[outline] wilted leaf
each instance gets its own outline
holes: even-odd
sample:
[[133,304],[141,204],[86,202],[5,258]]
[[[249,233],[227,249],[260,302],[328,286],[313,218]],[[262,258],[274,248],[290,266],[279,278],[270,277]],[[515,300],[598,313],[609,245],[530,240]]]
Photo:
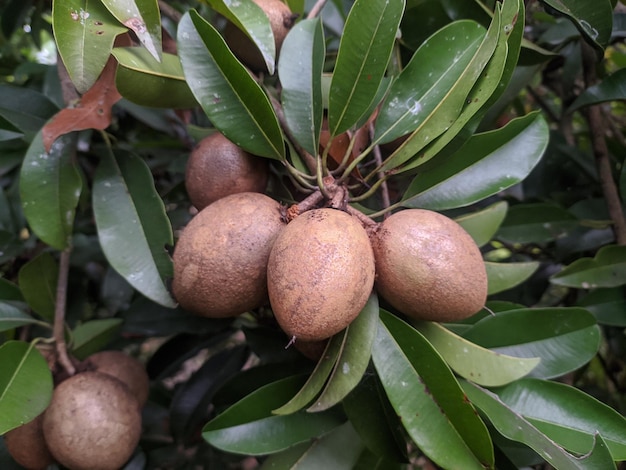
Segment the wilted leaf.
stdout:
[[601,287],[607,288],[620,286],[626,284],[626,246],[610,245],[601,248],[596,254],[594,258],[580,258],[578,259],[558,273],[552,276],[550,280],[553,284],[576,288],[581,288],[585,289]]

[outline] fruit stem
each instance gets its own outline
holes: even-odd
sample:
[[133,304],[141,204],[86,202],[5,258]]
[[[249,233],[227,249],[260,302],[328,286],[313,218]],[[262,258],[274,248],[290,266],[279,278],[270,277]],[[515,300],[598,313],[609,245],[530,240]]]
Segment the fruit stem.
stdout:
[[55,312],[53,330],[58,361],[65,370],[69,376],[75,375],[76,370],[67,353],[67,347],[65,339],[65,317],[67,297],[68,272],[69,273],[71,246],[60,252],[59,272],[56,291]]
[[375,221],[369,216],[365,214],[361,211],[349,205],[346,205],[345,209],[347,213],[351,215],[356,217],[359,221],[366,229],[371,228],[377,225],[377,222]]

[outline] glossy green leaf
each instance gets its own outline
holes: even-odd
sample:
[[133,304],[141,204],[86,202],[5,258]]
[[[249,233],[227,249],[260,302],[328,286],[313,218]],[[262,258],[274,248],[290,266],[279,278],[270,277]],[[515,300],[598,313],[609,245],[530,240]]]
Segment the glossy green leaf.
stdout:
[[53,144],[49,153],[45,151],[40,131],[31,143],[24,159],[20,174],[20,193],[23,211],[32,231],[44,242],[51,246],[60,250],[65,249],[69,244],[72,233],[75,213],[82,187],[82,181],[74,159],[76,140],[76,134],[67,134],[57,139]]
[[273,413],[281,415],[293,413],[301,409],[310,404],[323,388],[335,365],[344,343],[344,338],[347,333],[347,329],[335,335],[329,339],[325,349],[315,368],[302,387],[289,401],[279,408],[273,410]]
[[284,40],[278,65],[278,73],[282,86],[281,99],[288,128],[298,143],[308,152],[312,155],[317,155],[319,147],[319,138],[321,129],[323,108],[321,86],[321,75],[323,70],[325,50],[322,23],[317,19],[300,21],[293,27]]
[[580,258],[578,259],[550,278],[550,282],[554,284],[568,287],[588,289],[600,287],[607,288],[620,286],[626,284],[626,246],[610,245],[599,249],[594,258]]
[[53,1],[52,20],[52,25],[58,51],[73,83],[80,93],[86,92],[96,81],[109,58],[116,36],[127,31],[107,9],[101,1],[77,0]]
[[23,132],[35,132],[42,128],[48,120],[58,111],[58,107],[48,98],[36,90],[25,87],[20,87],[4,84],[0,84],[0,116],[5,119],[8,123]]
[[58,273],[58,267],[56,262],[49,252],[44,252],[32,259],[21,268],[19,272],[19,284],[23,297],[33,311],[37,313],[47,320],[53,320],[55,310]]
[[596,435],[591,452],[580,457],[570,454],[544,434],[529,421],[502,402],[496,394],[471,383],[462,382],[461,385],[471,401],[482,411],[497,430],[508,439],[526,444],[536,452],[555,468],[560,469],[603,470],[615,469],[615,464],[607,446],[600,435]]
[[386,393],[407,432],[421,451],[440,467],[447,468],[481,469],[493,465],[493,450],[487,429],[465,397],[451,371],[430,343],[417,331],[393,315],[381,310],[381,320],[372,351],[372,359]]
[[104,253],[112,267],[136,289],[151,300],[165,306],[172,307],[176,305],[162,279],[172,275],[172,262],[166,250],[166,245],[173,245],[173,238],[171,226],[166,214],[163,202],[156,191],[150,171],[144,161],[134,155],[121,152],[118,159],[109,154],[103,155],[95,176],[92,193],[93,197],[93,207],[99,240]]
[[262,55],[270,75],[274,74],[276,54],[276,47],[273,33],[270,22],[267,16],[259,6],[255,2],[251,1],[207,0],[213,9],[229,20],[246,34],[252,41]]
[[107,318],[87,321],[76,327],[72,333],[72,355],[81,360],[84,359],[90,355],[103,349],[112,341],[118,337],[122,322],[121,318]]
[[523,180],[532,170],[538,162],[547,147],[549,136],[547,123],[541,114],[535,112],[512,121],[503,128],[475,135],[462,147],[445,161],[422,173],[414,179],[403,197],[403,206],[424,208],[434,210],[442,210],[466,206],[486,198],[512,186]]
[[538,429],[562,447],[575,454],[586,454],[592,450],[597,432],[601,435],[615,461],[626,460],[626,419],[617,411],[578,389],[562,383],[533,379],[523,379],[494,391],[504,404],[533,424]]
[[284,159],[285,152],[282,132],[275,113],[267,96],[247,70],[234,56],[218,32],[193,9],[182,17],[178,27],[178,38],[179,54],[187,82],[196,98],[214,126],[218,129],[230,140],[246,150],[256,155],[277,159]]
[[129,47],[127,48],[115,48],[112,52],[119,64],[116,74],[116,87],[120,94],[125,98],[139,105],[163,108],[193,108],[197,103],[186,82],[178,56],[172,54],[164,53],[159,63],[143,48]]
[[462,334],[464,338],[479,345],[493,350],[501,354],[528,358],[539,357],[542,361],[530,372],[529,376],[541,378],[552,378],[560,376],[577,369],[593,358],[597,352],[600,344],[600,331],[592,314],[582,308],[570,307],[523,309],[498,312],[485,317],[477,322]]
[[488,294],[495,294],[512,288],[520,284],[529,278],[540,266],[539,262],[532,261],[530,262],[505,263],[485,262],[488,280]]
[[121,23],[133,31],[139,40],[156,61],[160,61],[162,52],[161,23],[159,8],[157,0],[101,0],[112,15]]
[[508,204],[504,201],[500,201],[489,206],[482,210],[457,217],[454,220],[462,226],[470,235],[479,247],[488,243],[493,237],[498,230],[507,213]]
[[18,327],[30,324],[34,324],[38,322],[37,320],[25,312],[25,309],[21,308],[13,303],[4,301],[0,301],[0,331],[4,331],[11,330]]
[[378,325],[378,297],[373,293],[358,316],[348,327],[342,343],[340,352],[326,386],[313,405],[308,408],[308,412],[317,412],[325,410],[337,404],[347,396],[361,380],[370,361],[372,347]]
[[626,69],[621,68],[604,79],[599,83],[584,90],[568,108],[568,112],[572,112],[583,107],[604,102],[622,100],[626,99]]
[[[377,122],[375,140],[387,142],[407,133],[412,134],[385,162],[383,169],[387,170],[398,167],[415,155],[430,142],[447,130],[461,112],[470,91],[494,53],[500,32],[500,16],[499,10],[486,34],[482,26],[470,20],[463,20],[452,23],[443,28],[420,47],[393,85],[381,109]],[[422,63],[428,63],[430,67],[423,67]],[[416,83],[421,85],[416,91]],[[420,157],[420,163],[426,161]]]
[[524,377],[534,369],[540,362],[540,358],[520,358],[497,353],[477,345],[454,333],[438,323],[428,322],[413,322],[414,326],[424,335],[451,368],[462,377],[480,385],[490,387],[504,385]]
[[321,435],[337,427],[345,421],[339,412],[333,410],[317,413],[308,413],[301,411],[287,415],[272,415],[272,411],[284,403],[298,391],[303,382],[301,376],[294,376],[266,385],[258,389],[207,423],[202,432],[202,436],[210,445],[227,452],[250,455],[262,455],[278,452]]
[[578,306],[585,308],[595,316],[597,321],[601,324],[622,327],[626,327],[626,300],[624,297],[624,292],[622,288],[610,288],[608,289],[596,289],[583,298],[578,304]]
[[356,0],[352,6],[344,27],[330,87],[330,94],[328,108],[329,129],[332,136],[338,135],[352,127],[370,107],[378,90],[389,61],[405,4],[404,0]]
[[36,349],[33,343],[28,343],[17,341],[8,341],[0,346],[0,397],[0,435],[25,423],[29,422],[43,412],[49,404],[53,389],[52,376],[45,359]]
[[545,243],[563,237],[572,229],[579,225],[577,218],[568,211],[554,204],[545,203],[516,204],[510,208],[504,221],[498,232],[498,238],[514,243]]
[[599,0],[592,2],[584,0],[543,0],[543,2],[568,17],[583,34],[587,40],[597,47],[603,49],[608,43],[611,36],[611,32],[613,23],[612,6],[610,0]]

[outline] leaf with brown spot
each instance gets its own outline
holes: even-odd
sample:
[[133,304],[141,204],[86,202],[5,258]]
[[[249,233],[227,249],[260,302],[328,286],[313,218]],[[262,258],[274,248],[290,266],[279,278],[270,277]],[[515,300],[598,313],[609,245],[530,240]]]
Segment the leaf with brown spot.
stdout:
[[121,97],[115,86],[115,80],[116,62],[110,58],[100,77],[93,86],[86,92],[75,106],[66,108],[57,113],[42,129],[43,142],[46,152],[50,152],[51,145],[60,136],[75,131],[90,129],[106,129],[111,123],[111,110],[113,106]]

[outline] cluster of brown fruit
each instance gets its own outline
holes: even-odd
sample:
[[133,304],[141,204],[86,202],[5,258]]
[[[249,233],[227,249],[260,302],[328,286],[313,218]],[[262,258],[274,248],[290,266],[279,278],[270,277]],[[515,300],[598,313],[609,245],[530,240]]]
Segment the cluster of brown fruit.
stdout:
[[[45,412],[33,420],[4,434],[6,448],[17,463],[28,469],[37,470],[44,469],[56,462],[71,470],[113,470],[121,468],[129,459],[137,446],[141,433],[141,409],[147,400],[149,391],[149,381],[143,365],[136,359],[120,351],[102,351],[92,355],[77,365],[77,374],[65,379],[55,374],[55,387],[51,401]],[[54,358],[50,364],[54,369]]]
[[[196,174],[212,175],[226,188],[241,188],[237,173],[223,172],[223,167],[236,168],[241,165],[230,160],[260,159],[244,152],[219,134],[214,134],[208,142],[219,142],[214,146],[200,143],[192,153],[185,180],[192,200],[200,210],[181,233],[173,254],[174,274],[172,287],[174,295],[183,308],[209,318],[236,316],[269,304],[279,325],[295,343],[323,341],[348,326],[360,312],[374,289],[393,307],[409,317],[434,321],[453,321],[468,317],[483,308],[487,294],[487,277],[481,254],[473,239],[456,222],[436,212],[418,209],[401,210],[379,224],[346,206],[334,208],[328,200],[320,197],[318,204],[302,212],[298,204],[288,210],[272,198],[258,191],[265,187],[267,174],[261,174],[259,188],[248,186],[241,192],[216,195],[210,178],[195,178]],[[207,166],[201,169],[196,164],[202,160]]]

